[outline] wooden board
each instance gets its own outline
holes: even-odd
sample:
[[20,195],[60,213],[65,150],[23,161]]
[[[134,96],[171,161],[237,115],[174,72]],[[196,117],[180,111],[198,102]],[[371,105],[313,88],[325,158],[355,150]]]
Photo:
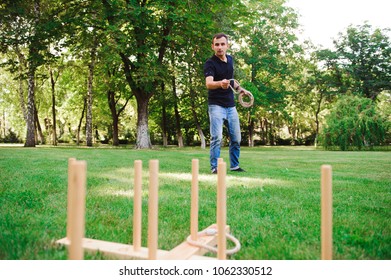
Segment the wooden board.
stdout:
[[[148,248],[142,247],[137,251],[134,250],[133,245],[130,245],[119,243],[87,238],[83,238],[82,246],[85,251],[93,253],[100,252],[104,255],[116,259],[137,259],[141,260],[148,259]],[[70,243],[68,238],[64,238],[55,242],[58,244],[64,245],[68,247]],[[159,259],[168,252],[163,250],[158,250],[157,254]]]
[[[127,259],[144,260],[148,259],[148,248],[142,246],[139,250],[135,251],[133,245],[119,243],[100,240],[87,238],[83,238],[82,246],[85,251],[93,253],[99,252],[108,257],[115,259]],[[203,254],[207,253],[204,249],[190,245],[185,241],[170,251],[164,250],[157,250],[157,259],[174,260],[181,260],[188,259],[192,260],[209,259],[216,259],[214,258],[202,256]],[[212,236],[203,236],[197,241],[210,246],[215,246],[217,243],[217,239],[216,234]],[[56,244],[64,245],[68,247],[70,243],[69,239],[66,237],[56,241]],[[213,224],[207,228],[210,229],[217,229],[217,225]],[[227,225],[227,231],[230,229]]]

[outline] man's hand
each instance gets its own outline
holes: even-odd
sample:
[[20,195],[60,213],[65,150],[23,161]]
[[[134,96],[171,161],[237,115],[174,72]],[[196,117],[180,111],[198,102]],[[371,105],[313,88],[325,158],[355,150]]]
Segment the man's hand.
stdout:
[[221,81],[220,80],[221,86],[221,88],[226,89],[228,89],[230,85],[230,81],[226,79],[225,79]]

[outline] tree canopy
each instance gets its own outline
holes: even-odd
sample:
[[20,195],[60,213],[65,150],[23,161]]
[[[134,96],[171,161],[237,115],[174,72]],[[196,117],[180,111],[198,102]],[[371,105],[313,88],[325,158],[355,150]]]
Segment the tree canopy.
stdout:
[[[249,146],[260,144],[315,144],[333,105],[344,95],[356,95],[369,99],[380,112],[389,112],[390,91],[391,55],[389,30],[374,28],[368,23],[358,26],[351,26],[335,40],[333,50],[314,49],[297,41],[298,14],[282,0],[242,1],[160,0],[156,1],[104,0],[36,0],[32,1],[6,0],[0,4],[0,98],[1,104],[0,141],[24,141],[25,146],[32,147],[40,143],[76,143],[91,146],[95,143],[109,143],[116,146],[122,143],[132,144],[141,149],[150,148],[154,145],[197,145],[206,146],[209,138],[209,128],[207,112],[207,94],[202,70],[204,62],[213,54],[210,48],[212,35],[222,31],[229,35],[231,44],[230,53],[235,57],[235,78],[255,96],[255,104],[250,109],[238,106],[244,138]],[[379,145],[389,142],[388,127]],[[360,114],[354,110],[348,114]]]

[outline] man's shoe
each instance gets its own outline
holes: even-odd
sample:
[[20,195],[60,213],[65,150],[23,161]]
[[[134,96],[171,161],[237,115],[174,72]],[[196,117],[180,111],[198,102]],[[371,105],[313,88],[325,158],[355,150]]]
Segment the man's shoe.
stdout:
[[245,172],[245,170],[239,167],[235,169],[231,169],[231,171],[238,172]]
[[212,175],[213,174],[217,174],[217,169],[215,168],[211,170]]

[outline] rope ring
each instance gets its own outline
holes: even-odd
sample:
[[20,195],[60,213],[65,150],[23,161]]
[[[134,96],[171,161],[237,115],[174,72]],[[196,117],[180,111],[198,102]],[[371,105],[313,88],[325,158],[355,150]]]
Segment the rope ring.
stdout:
[[[239,102],[243,107],[248,108],[252,106],[253,106],[254,100],[254,98],[250,91],[243,91],[239,94],[238,98]],[[250,99],[248,102],[243,101],[243,97],[246,96]]]
[[[219,250],[215,247],[198,242],[191,239],[191,235],[189,236],[188,236],[186,240],[190,245],[205,249],[213,253],[217,253],[218,251]],[[226,236],[228,240],[232,241],[235,245],[235,247],[231,249],[228,249],[224,252],[228,255],[231,255],[238,252],[240,250],[241,246],[239,240],[232,235],[226,232]],[[212,230],[209,231],[208,229],[197,233],[199,237],[205,236],[216,235],[218,231]]]
[[[238,99],[239,103],[243,106],[242,107],[248,108],[252,106],[253,106],[254,100],[254,98],[251,92],[242,88],[242,91],[238,93],[231,85],[230,86],[234,93],[235,93],[239,94]],[[243,99],[244,96],[248,97],[250,100],[247,102],[246,103]],[[234,79],[230,79],[230,81],[234,81],[235,82],[240,86],[239,82],[238,81]]]

